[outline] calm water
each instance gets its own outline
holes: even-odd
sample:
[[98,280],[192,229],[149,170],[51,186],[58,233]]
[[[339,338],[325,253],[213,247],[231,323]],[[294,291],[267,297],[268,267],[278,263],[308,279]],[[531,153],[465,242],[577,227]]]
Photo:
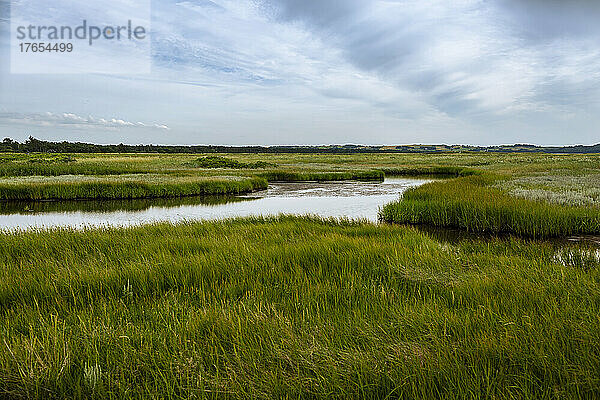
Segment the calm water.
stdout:
[[282,214],[313,215],[324,217],[344,217],[365,219],[375,222],[380,207],[396,199],[408,188],[424,184],[427,180],[407,179],[387,179],[382,183],[349,182],[321,183],[272,183],[268,190],[245,196],[196,197],[178,199],[155,199],[108,201],[27,202],[11,203],[0,203],[0,229],[6,230],[61,227],[129,226],[163,221],[176,222],[188,220],[215,220],[234,217],[255,216],[269,216]]

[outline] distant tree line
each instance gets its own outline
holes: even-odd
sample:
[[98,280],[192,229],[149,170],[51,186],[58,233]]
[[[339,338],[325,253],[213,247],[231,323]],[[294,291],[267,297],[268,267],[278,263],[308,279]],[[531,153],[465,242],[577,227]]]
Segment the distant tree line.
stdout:
[[23,144],[6,137],[0,144],[0,152],[41,153],[183,153],[194,154],[217,153],[335,153],[343,154],[354,153],[429,153],[452,152],[498,152],[531,153],[574,153],[578,154],[595,153],[600,153],[600,144],[589,146],[544,147],[524,144],[485,147],[481,146],[445,145],[411,145],[389,146],[341,145],[317,146],[223,146],[205,145],[183,146],[143,145],[128,145],[124,144],[112,145],[102,145],[78,142],[53,142],[40,140],[30,136]]

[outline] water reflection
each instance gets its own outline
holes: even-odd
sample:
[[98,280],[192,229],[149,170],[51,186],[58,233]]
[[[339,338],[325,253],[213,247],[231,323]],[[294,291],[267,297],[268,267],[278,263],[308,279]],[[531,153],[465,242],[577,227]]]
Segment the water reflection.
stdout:
[[250,201],[252,198],[247,198],[235,196],[198,196],[196,197],[189,197],[169,199],[137,199],[115,200],[89,200],[67,201],[38,201],[0,202],[0,215],[60,212],[73,212],[77,211],[88,212],[134,211],[139,211],[146,210],[152,207],[176,207],[184,205],[213,205],[226,204],[232,202]]
[[[459,244],[466,241],[471,241],[476,240],[478,241],[485,240],[508,239],[513,238],[518,239],[516,236],[505,233],[485,233],[478,232],[476,233],[456,228],[438,227],[426,225],[415,225],[414,227],[420,231],[424,232],[437,241],[450,244]],[[576,235],[572,236],[543,239],[519,239],[522,240],[527,240],[538,243],[548,243],[562,247],[571,245],[574,246],[586,246],[596,248],[600,248],[600,236],[594,235]]]
[[388,179],[383,183],[353,182],[342,182],[320,183],[314,182],[292,183],[272,183],[268,190],[245,196],[206,196],[175,199],[149,199],[98,201],[24,202],[0,203],[0,228],[9,230],[39,228],[65,227],[126,226],[164,221],[175,222],[189,220],[215,220],[227,218],[251,216],[267,216],[283,214],[304,215],[314,215],[324,217],[344,217],[369,220],[376,223],[379,208],[389,202],[396,200],[406,189],[423,184],[427,180],[409,179]]
[[[477,244],[482,242],[492,245],[488,248],[494,248],[498,241],[513,244],[507,247],[500,246],[503,257],[512,252],[516,255],[526,250],[521,244],[539,246],[535,247],[536,255],[551,262],[560,264],[566,267],[571,267],[586,270],[590,270],[600,268],[600,236],[590,235],[584,235],[543,239],[524,239],[508,234],[473,233],[458,229],[418,225],[414,228],[425,233],[430,237],[438,242],[454,246],[467,245],[462,247],[468,249],[470,243]],[[476,245],[473,249],[480,249]]]

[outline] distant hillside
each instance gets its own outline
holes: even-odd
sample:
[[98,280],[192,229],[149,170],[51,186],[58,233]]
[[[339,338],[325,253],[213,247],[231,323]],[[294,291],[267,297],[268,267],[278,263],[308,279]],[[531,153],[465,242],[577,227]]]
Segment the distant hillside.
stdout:
[[589,146],[582,146],[546,147],[522,144],[482,147],[482,146],[448,145],[408,145],[386,146],[346,145],[311,146],[219,146],[207,145],[185,146],[139,145],[103,145],[75,142],[52,142],[40,140],[30,137],[26,142],[20,143],[9,138],[4,139],[0,144],[0,152],[21,152],[25,153],[36,152],[67,153],[214,153],[369,153],[449,153],[472,152],[537,153],[573,154],[600,153],[600,144]]

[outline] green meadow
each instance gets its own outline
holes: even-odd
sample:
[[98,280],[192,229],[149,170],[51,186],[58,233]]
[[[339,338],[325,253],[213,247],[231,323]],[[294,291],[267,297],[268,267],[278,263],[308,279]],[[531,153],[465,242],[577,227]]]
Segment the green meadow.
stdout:
[[[34,205],[37,199],[135,199],[136,207],[144,207],[143,199],[157,197],[176,203],[197,194],[227,195],[263,189],[272,181],[381,180],[386,176],[423,176],[439,179],[414,189],[380,210],[381,224],[350,220],[326,220],[295,216],[80,230],[63,229],[0,233],[0,398],[235,398],[314,398],[417,399],[421,398],[560,399],[600,397],[600,247],[585,242],[567,243],[567,235],[600,235],[599,155],[467,154],[356,154],[348,155],[252,154],[192,155],[0,154],[0,199],[19,199]],[[421,227],[465,231],[460,239],[447,240]]]

